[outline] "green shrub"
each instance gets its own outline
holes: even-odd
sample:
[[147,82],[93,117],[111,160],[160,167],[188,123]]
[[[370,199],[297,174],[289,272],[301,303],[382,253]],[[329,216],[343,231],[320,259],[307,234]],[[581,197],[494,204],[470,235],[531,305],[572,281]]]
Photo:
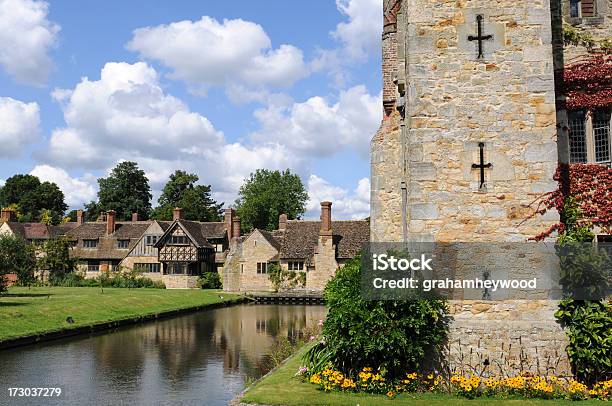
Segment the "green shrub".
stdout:
[[149,278],[140,276],[139,272],[112,272],[106,271],[101,273],[94,279],[86,279],[81,275],[74,272],[62,274],[56,274],[51,276],[49,282],[50,286],[75,287],[101,287],[124,288],[148,288],[165,289],[165,284],[161,281],[154,281]]
[[612,306],[603,300],[576,300],[576,298],[588,298],[593,299],[604,298],[610,292],[610,257],[602,250],[594,249],[590,242],[595,238],[590,226],[581,224],[583,214],[575,199],[569,196],[564,202],[561,218],[567,229],[559,235],[556,246],[561,268],[560,281],[566,299],[560,302],[559,310],[554,314],[565,330],[569,343],[566,349],[574,374],[582,381],[591,384],[599,380],[612,379]]
[[68,273],[52,273],[49,278],[49,283],[51,286],[72,287],[78,287],[82,286],[85,280],[83,276],[73,272]]
[[438,299],[418,299],[406,301],[390,300],[366,300],[362,297],[360,289],[361,275],[361,258],[355,258],[337,271],[336,275],[325,287],[325,299],[330,310],[324,325],[323,333],[326,345],[332,353],[331,358],[334,366],[347,373],[361,370],[365,367],[383,368],[391,379],[409,370],[416,370],[422,366],[427,354],[433,351],[439,351],[447,336],[447,324],[445,320],[446,302]]
[[198,285],[203,289],[222,289],[222,283],[221,278],[218,272],[205,272],[198,280]]
[[568,299],[559,303],[559,310],[554,314],[566,329],[569,340],[569,344],[566,350],[575,375],[582,381],[591,384],[597,381],[612,379],[612,306],[604,302],[596,301],[581,301]]

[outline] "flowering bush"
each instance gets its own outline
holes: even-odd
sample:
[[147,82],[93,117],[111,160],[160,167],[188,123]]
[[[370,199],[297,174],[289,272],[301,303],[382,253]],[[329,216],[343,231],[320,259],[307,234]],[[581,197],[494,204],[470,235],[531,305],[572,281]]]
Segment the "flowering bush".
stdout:
[[334,391],[359,392],[385,395],[392,398],[402,393],[427,392],[445,392],[472,399],[479,397],[494,397],[501,398],[516,397],[546,399],[559,399],[582,400],[590,399],[609,400],[612,394],[612,380],[603,381],[595,384],[590,388],[586,385],[573,379],[560,378],[555,376],[535,376],[527,373],[511,377],[504,378],[493,376],[484,377],[472,375],[466,376],[459,374],[452,374],[448,379],[436,373],[422,374],[414,372],[407,373],[400,379],[387,379],[385,369],[374,370],[369,367],[364,368],[355,376],[349,376],[329,365],[323,371],[311,374],[304,368],[300,369],[299,374],[303,376],[304,380],[316,385],[321,389],[327,392]]

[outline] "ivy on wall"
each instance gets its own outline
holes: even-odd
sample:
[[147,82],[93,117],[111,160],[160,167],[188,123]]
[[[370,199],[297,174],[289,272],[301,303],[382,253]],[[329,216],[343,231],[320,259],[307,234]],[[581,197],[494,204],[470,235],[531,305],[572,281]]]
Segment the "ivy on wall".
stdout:
[[564,74],[564,83],[568,109],[592,109],[604,107],[612,105],[612,55],[596,55],[588,59],[565,67]]
[[[581,225],[598,226],[603,232],[612,233],[612,169],[602,165],[590,164],[572,164],[568,165],[560,165],[553,178],[559,183],[559,188],[542,196],[536,209],[536,214],[543,214],[554,207],[562,215],[561,221],[533,238],[534,240],[539,241],[548,237],[555,231],[561,233],[566,230],[566,223],[563,217],[567,191],[579,207],[582,214],[580,221]],[[570,185],[565,185],[567,177]]]

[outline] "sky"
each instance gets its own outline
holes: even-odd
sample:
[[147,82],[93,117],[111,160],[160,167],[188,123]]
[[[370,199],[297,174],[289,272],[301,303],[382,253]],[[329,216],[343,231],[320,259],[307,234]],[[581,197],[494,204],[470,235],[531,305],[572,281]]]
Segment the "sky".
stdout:
[[309,193],[306,218],[318,218],[320,200],[332,200],[334,219],[364,218],[369,215],[369,143],[382,118],[380,44],[382,25],[382,0],[315,0],[306,2],[234,0],[230,2],[173,0],[79,1],[0,0],[0,185],[13,174],[28,173],[58,184],[72,210],[96,198],[98,178],[106,176],[119,161],[132,160],[147,173],[156,200],[169,175],[179,168],[199,175],[199,183],[212,185],[214,199],[231,206],[243,181],[258,168],[289,170],[300,175]]

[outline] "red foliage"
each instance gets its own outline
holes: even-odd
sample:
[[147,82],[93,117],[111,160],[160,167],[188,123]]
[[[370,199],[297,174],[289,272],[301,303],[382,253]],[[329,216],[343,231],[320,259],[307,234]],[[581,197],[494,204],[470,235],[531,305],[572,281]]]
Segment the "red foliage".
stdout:
[[566,67],[564,71],[564,83],[568,109],[591,109],[608,106],[612,104],[612,55],[599,55],[586,60]]
[[[585,222],[599,227],[605,232],[611,233],[612,229],[612,169],[602,165],[588,164],[570,164],[569,169],[569,194],[579,205]],[[554,179],[559,182],[559,188],[542,196],[536,213],[543,214],[551,208],[556,208],[558,212],[562,212],[565,198],[563,191],[565,180],[561,178],[563,172],[560,165],[555,174]],[[562,232],[565,228],[565,224],[559,223],[533,238],[538,241],[550,236],[555,231]]]

